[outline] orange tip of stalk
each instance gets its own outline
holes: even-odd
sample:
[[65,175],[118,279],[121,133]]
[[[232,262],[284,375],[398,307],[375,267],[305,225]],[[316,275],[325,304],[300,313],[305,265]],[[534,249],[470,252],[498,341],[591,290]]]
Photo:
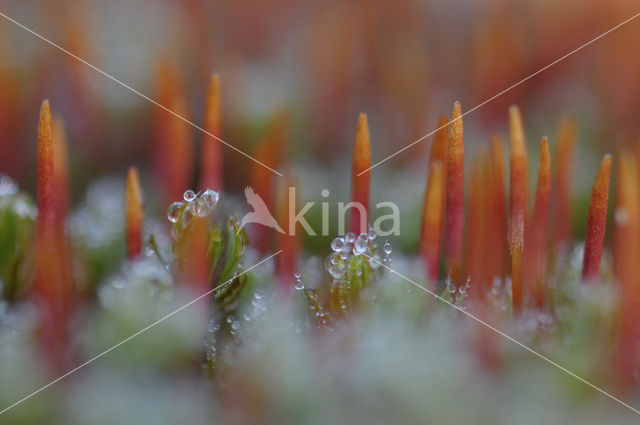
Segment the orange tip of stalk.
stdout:
[[446,228],[445,249],[450,268],[451,276],[456,284],[460,276],[457,276],[462,260],[464,215],[464,140],[462,116],[460,103],[456,101],[453,106],[451,122],[449,126],[447,159],[446,206]]
[[442,162],[436,160],[431,163],[429,173],[427,187],[424,202],[420,243],[420,255],[427,269],[427,276],[435,283],[438,276],[438,270],[442,229],[444,214],[445,188],[444,168]]
[[606,223],[610,176],[612,159],[610,154],[606,154],[603,158],[593,186],[589,208],[585,241],[584,254],[583,271],[582,275],[583,281],[595,280],[599,274],[601,260],[606,227]]
[[[212,189],[218,191],[222,189],[222,150],[220,145],[220,141],[209,135],[205,134],[202,146],[201,185],[201,189]],[[205,109],[205,131],[217,137],[221,136],[220,78],[215,72],[211,77],[207,97]]]
[[434,139],[431,146],[429,161],[429,169],[431,168],[431,164],[436,161],[440,161],[441,165],[446,164],[448,134],[448,128],[449,118],[443,113],[439,118],[437,125],[437,130],[434,136]]
[[135,167],[130,167],[127,173],[126,180],[126,209],[127,253],[130,260],[135,258],[142,252],[142,224],[144,216],[144,209],[138,171]]
[[48,100],[44,100],[41,105],[38,127],[37,156],[37,182],[37,189],[38,221],[42,222],[54,217],[54,209],[53,200],[55,188],[54,187],[54,153],[52,123],[52,119]]
[[351,208],[350,226],[350,230],[357,235],[368,231],[368,216],[369,202],[370,180],[370,174],[367,170],[371,167],[370,133],[366,113],[361,113],[359,117],[354,140],[352,181],[352,201],[360,204],[364,206],[365,216],[361,217],[359,208]]
[[367,117],[366,113],[360,113],[357,126],[354,140],[353,163],[353,170],[356,175],[361,173],[368,169],[371,165],[370,142],[370,135]]

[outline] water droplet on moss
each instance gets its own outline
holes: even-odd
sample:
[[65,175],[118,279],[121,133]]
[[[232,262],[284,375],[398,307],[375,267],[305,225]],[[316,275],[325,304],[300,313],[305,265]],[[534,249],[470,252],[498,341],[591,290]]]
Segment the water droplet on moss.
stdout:
[[191,202],[195,199],[197,195],[196,194],[193,190],[186,190],[183,195],[184,200],[187,202]]
[[212,209],[216,206],[218,201],[219,201],[219,193],[213,190],[209,189],[207,189],[200,195],[199,199],[207,208]]
[[180,208],[183,206],[183,202],[173,202],[168,208],[167,217],[170,222],[175,223],[178,221],[179,216],[180,212]]
[[342,237],[335,237],[331,243],[331,249],[335,252],[340,252],[343,248],[345,244],[345,239]]

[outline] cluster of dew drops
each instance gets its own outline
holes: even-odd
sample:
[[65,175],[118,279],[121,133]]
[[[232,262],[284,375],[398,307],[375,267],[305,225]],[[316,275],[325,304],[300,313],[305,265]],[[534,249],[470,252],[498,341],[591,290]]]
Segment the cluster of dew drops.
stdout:
[[[352,257],[359,257],[362,261],[366,261],[373,270],[377,269],[382,265],[389,267],[391,264],[392,245],[386,240],[383,247],[384,257],[381,256],[374,241],[377,237],[375,230],[371,226],[368,232],[356,236],[354,232],[349,232],[345,235],[334,238],[331,243],[331,247],[332,253],[325,259],[325,269],[329,272],[335,283],[343,278],[348,281],[347,276],[348,265]],[[301,273],[295,273],[295,289],[304,291],[305,287]],[[356,275],[361,275],[363,271],[362,266],[356,269]]]
[[194,191],[189,189],[184,192],[183,196],[184,202],[180,201],[173,202],[168,208],[167,215],[168,220],[172,223],[176,223],[180,217],[180,213],[185,204],[187,205],[186,211],[187,211],[194,216],[201,217],[205,217],[214,209],[218,202],[219,198],[219,193],[211,189],[207,189],[202,192],[197,193]]

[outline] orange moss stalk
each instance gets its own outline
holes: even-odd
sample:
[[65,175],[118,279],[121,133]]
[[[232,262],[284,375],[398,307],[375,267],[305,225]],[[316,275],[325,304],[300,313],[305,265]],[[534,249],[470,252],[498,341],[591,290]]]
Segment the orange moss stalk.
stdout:
[[554,171],[555,178],[554,182],[553,203],[553,244],[555,249],[564,250],[570,239],[572,226],[571,213],[571,177],[573,170],[576,135],[577,131],[576,126],[576,118],[565,116],[561,121],[558,133],[558,142],[555,155],[556,156]]
[[[223,184],[223,177],[222,150],[221,143],[211,136],[204,134],[202,145],[202,149],[200,186],[202,190],[211,189],[218,191],[222,190]],[[204,128],[207,132],[221,138],[221,119],[220,96],[220,79],[218,74],[212,74],[206,100]]]
[[526,211],[527,185],[527,156],[522,122],[519,110],[516,106],[511,106],[509,110],[510,124],[510,186],[509,215],[507,239],[511,260],[511,267],[513,302],[513,309],[516,314],[522,310],[522,259],[524,247],[524,231]]
[[38,215],[36,224],[35,247],[35,265],[36,269],[34,287],[36,301],[39,307],[41,341],[54,373],[65,368],[68,335],[67,322],[70,312],[70,283],[66,275],[67,250],[63,230],[58,224],[56,217],[56,203],[55,154],[51,115],[49,103],[46,99],[41,106],[38,128],[37,168],[37,195]]
[[540,145],[538,179],[533,211],[526,233],[524,257],[525,261],[524,269],[525,281],[525,291],[533,306],[537,308],[542,308],[544,303],[544,282],[546,274],[546,242],[551,190],[551,160],[547,138],[543,136]]
[[420,255],[427,271],[427,275],[435,287],[437,282],[443,221],[444,215],[445,187],[444,169],[442,161],[434,160],[430,166],[427,187],[424,200],[420,246]]
[[460,103],[456,101],[453,107],[451,124],[449,126],[447,161],[446,206],[446,223],[445,250],[449,267],[449,272],[454,284],[460,284],[460,278],[463,249],[464,203],[464,141],[462,115]]
[[640,202],[637,166],[632,156],[623,153],[620,157],[616,190],[616,204],[614,218],[614,248],[613,257],[614,275],[620,286],[621,302],[621,315],[618,344],[614,359],[617,378],[622,389],[631,390],[635,385],[633,378],[634,372],[637,368],[638,350],[638,343],[640,339],[640,328],[637,323],[637,313],[640,309],[640,264],[638,260],[640,253]]
[[587,281],[598,279],[605,233],[610,176],[611,164],[611,156],[607,153],[603,158],[593,186],[589,208],[585,241],[582,280]]
[[[174,115],[158,107],[155,112],[154,121],[153,166],[163,197],[163,203],[167,205],[182,198],[183,192],[190,186],[194,159],[194,149],[191,129],[189,125]],[[166,61],[159,67],[156,85],[157,98],[159,103],[182,117],[188,118],[188,104],[181,85],[175,71]]]
[[53,161],[55,165],[54,170],[55,204],[55,210],[56,220],[62,228],[68,214],[69,204],[69,172],[68,149],[67,137],[64,123],[61,117],[55,117],[52,122],[53,152],[54,157]]
[[144,209],[138,171],[135,167],[130,167],[127,173],[126,182],[126,214],[127,252],[129,259],[134,259],[142,252],[142,226],[144,215]]
[[[370,171],[364,171],[369,169],[371,165],[370,136],[366,113],[361,113],[359,117],[354,142],[352,180],[352,202],[364,205],[365,213],[363,218],[358,208],[351,208],[350,223],[350,230],[357,235],[368,231],[368,219],[370,188]],[[361,175],[357,174],[364,173]]]
[[490,230],[487,235],[488,240],[492,249],[488,250],[488,274],[491,279],[496,277],[504,279],[506,271],[507,245],[506,240],[504,236],[507,230],[507,213],[506,202],[505,173],[506,163],[503,146],[503,141],[498,134],[491,135],[490,159],[489,163],[490,173],[489,181],[490,187],[490,201],[487,207],[490,211],[488,219],[490,223]]

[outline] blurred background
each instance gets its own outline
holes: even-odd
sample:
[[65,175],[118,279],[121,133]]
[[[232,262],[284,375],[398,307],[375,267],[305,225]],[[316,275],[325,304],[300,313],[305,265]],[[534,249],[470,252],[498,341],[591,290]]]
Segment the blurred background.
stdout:
[[[170,70],[176,87],[187,95],[186,118],[202,126],[209,76],[213,71],[221,75],[223,140],[252,155],[269,133],[274,116],[287,116],[287,150],[275,168],[302,167],[301,184],[318,178],[304,175],[319,166],[331,176],[319,179],[325,187],[335,188],[335,196],[347,198],[352,142],[359,111],[368,113],[372,137],[372,159],[374,163],[435,129],[439,114],[449,113],[454,100],[460,100],[464,112],[637,13],[640,2],[623,0],[586,2],[575,0],[490,1],[432,1],[400,0],[392,2],[259,0],[217,1],[112,0],[107,2],[87,0],[1,1],[0,11],[148,96],[160,100],[165,70]],[[120,173],[132,164],[148,171],[153,155],[154,116],[160,110],[154,105],[2,17],[0,21],[0,172],[7,173],[29,191],[35,194],[36,126],[40,101],[49,97],[54,112],[66,122],[69,143],[73,202],[79,203],[89,182],[99,176]],[[542,135],[550,135],[552,147],[561,114],[570,112],[578,117],[579,160],[576,183],[589,187],[597,157],[621,144],[634,143],[640,129],[636,114],[640,92],[640,58],[635,52],[640,42],[640,23],[631,22],[463,118],[468,151],[487,144],[490,132],[506,130],[508,105],[517,103],[522,111],[530,145],[536,144]],[[390,190],[413,176],[424,187],[429,138],[373,171],[373,198],[394,197]],[[250,182],[251,161],[224,146],[224,189],[238,191]],[[202,133],[182,122],[196,146],[203,141]],[[146,193],[153,199],[153,179],[143,178]],[[319,190],[306,188],[306,196],[320,200]],[[195,165],[192,179],[194,188],[199,174]],[[403,171],[390,185],[388,177]],[[406,196],[422,197],[411,190]],[[178,120],[166,112],[166,120]],[[192,152],[196,164],[199,150]],[[581,169],[589,170],[582,180]]]

